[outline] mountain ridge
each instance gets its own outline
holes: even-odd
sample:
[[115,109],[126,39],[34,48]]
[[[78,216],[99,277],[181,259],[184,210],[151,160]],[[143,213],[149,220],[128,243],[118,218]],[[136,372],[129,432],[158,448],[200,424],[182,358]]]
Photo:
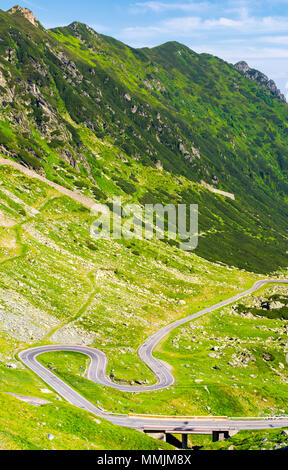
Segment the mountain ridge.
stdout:
[[[134,49],[111,37],[99,34],[83,23],[73,22],[68,26],[48,30],[34,26],[21,14],[0,12],[0,100],[1,104],[0,129],[0,148],[3,154],[35,169],[50,179],[70,188],[76,183],[86,196],[109,201],[115,193],[133,202],[200,203],[200,233],[198,253],[208,259],[263,272],[287,265],[286,249],[288,175],[287,130],[288,108],[258,83],[243,77],[231,64],[208,54],[197,54],[186,46],[173,41],[154,48]],[[218,191],[235,195],[235,201],[228,202]],[[219,195],[210,193],[209,186],[217,188]],[[271,207],[271,214],[267,219],[267,207]],[[168,183],[163,191],[163,179]]]
[[274,81],[270,79],[263,73],[258,70],[249,67],[246,61],[240,61],[235,64],[234,67],[247,78],[258,82],[265,87],[280,101],[284,103],[287,102],[285,97],[277,87]]

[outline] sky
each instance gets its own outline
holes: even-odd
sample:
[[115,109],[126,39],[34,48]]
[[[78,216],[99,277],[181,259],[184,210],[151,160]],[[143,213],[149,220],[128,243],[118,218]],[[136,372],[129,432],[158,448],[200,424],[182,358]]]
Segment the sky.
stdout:
[[[275,81],[277,85],[288,98],[288,0],[132,0],[59,0],[17,0],[21,6],[29,8],[46,28],[66,25],[76,20],[88,24],[98,32],[112,36],[134,47],[153,46],[169,41],[179,41],[199,53],[204,52],[210,53],[235,64],[238,60],[244,60],[252,67],[262,71]],[[14,6],[17,1],[1,0],[0,9],[6,10]]]

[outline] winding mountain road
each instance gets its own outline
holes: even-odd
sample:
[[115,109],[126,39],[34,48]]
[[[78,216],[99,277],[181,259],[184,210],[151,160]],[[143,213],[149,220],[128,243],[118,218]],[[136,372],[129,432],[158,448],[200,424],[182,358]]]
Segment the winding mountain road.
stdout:
[[136,429],[163,429],[167,431],[185,432],[224,430],[262,429],[288,427],[288,418],[252,419],[228,419],[204,418],[164,417],[138,416],[115,415],[104,412],[82,396],[49,370],[37,361],[37,357],[45,352],[68,351],[82,353],[90,358],[90,363],[88,371],[88,379],[98,384],[125,392],[149,392],[164,389],[174,384],[175,380],[166,363],[153,357],[153,352],[157,345],[174,329],[184,324],[236,301],[250,294],[269,283],[288,283],[288,280],[278,280],[259,280],[249,289],[230,298],[182,319],[176,321],[164,327],[150,337],[138,350],[138,354],[141,359],[153,372],[158,380],[156,384],[144,386],[132,386],[117,384],[111,381],[106,372],[108,360],[106,355],[100,350],[83,346],[63,345],[50,345],[28,349],[19,353],[19,357],[25,365],[29,368],[61,396],[71,404],[88,411],[115,424]]

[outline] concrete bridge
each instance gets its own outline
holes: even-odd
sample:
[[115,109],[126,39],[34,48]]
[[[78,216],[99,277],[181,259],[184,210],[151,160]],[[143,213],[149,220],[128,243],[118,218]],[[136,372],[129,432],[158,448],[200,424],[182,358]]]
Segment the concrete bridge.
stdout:
[[[144,433],[152,437],[166,442],[178,448],[187,449],[188,447],[188,436],[192,434],[211,435],[213,443],[214,442],[220,441],[231,437],[239,432],[239,431],[228,426],[221,428],[206,427],[186,428],[179,428],[165,427],[163,430],[163,426],[159,425],[158,427],[145,426],[143,429]],[[181,437],[181,441],[177,439],[178,435]]]

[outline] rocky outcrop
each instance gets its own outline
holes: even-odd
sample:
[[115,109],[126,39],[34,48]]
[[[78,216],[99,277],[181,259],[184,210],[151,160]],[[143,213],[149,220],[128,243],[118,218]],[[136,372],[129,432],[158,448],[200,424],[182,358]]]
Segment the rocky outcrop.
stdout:
[[34,15],[33,12],[26,8],[21,7],[18,5],[17,5],[10,9],[8,13],[11,14],[19,13],[23,15],[28,21],[36,27],[39,27],[39,23],[40,24]]
[[285,306],[285,304],[278,301],[271,301],[273,302],[267,301],[265,301],[261,303],[261,307],[262,309],[271,310],[276,310],[280,309]]
[[74,79],[76,84],[80,84],[83,80],[83,76],[78,69],[75,63],[71,60],[69,58],[63,51],[58,51],[55,49],[49,44],[46,45],[49,49],[58,60],[61,66],[64,71],[64,75],[65,81],[66,79],[68,83],[72,84]]
[[266,75],[259,71],[255,69],[250,68],[248,64],[244,61],[240,61],[234,65],[235,69],[239,71],[246,78],[255,81],[259,83],[263,86],[274,96],[280,101],[286,103],[286,98],[277,87],[274,81],[269,79]]

